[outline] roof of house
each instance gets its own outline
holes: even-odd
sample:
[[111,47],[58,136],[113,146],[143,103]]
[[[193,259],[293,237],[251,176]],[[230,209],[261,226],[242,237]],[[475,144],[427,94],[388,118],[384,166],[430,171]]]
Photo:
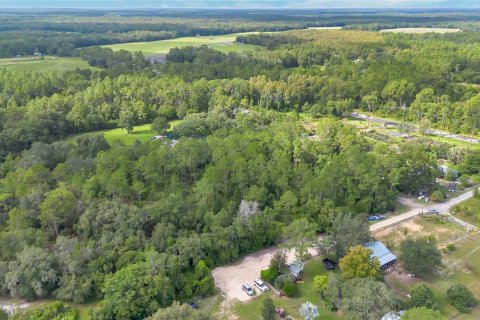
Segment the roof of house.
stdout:
[[371,258],[376,257],[380,260],[380,265],[383,266],[397,259],[397,257],[387,249],[383,243],[378,241],[374,241],[376,242],[371,242],[364,245],[366,247],[372,250],[372,253]]
[[304,263],[300,261],[296,261],[289,265],[289,269],[292,275],[297,276],[301,274],[299,273],[303,270],[304,266]]

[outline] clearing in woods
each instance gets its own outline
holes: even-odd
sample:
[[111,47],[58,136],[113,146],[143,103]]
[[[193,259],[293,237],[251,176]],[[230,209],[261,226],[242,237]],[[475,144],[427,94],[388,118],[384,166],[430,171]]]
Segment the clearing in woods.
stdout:
[[396,28],[394,29],[384,29],[379,31],[382,33],[388,32],[393,33],[408,33],[415,34],[434,33],[438,33],[442,34],[447,33],[455,33],[463,31],[461,29],[445,28]]
[[79,58],[70,58],[50,56],[45,56],[43,57],[21,57],[0,59],[0,68],[15,71],[47,72],[48,71],[71,71],[77,69],[96,69],[89,66],[87,62]]
[[235,43],[237,36],[248,34],[249,33],[237,33],[233,34],[221,35],[215,36],[185,37],[173,39],[156,41],[128,43],[102,46],[106,48],[110,48],[115,51],[121,50],[122,49],[135,52],[141,51],[146,56],[151,56],[159,54],[166,54],[173,48],[179,48],[191,46],[199,46],[206,45],[215,49],[226,53],[233,52],[253,51],[261,47],[258,46]]

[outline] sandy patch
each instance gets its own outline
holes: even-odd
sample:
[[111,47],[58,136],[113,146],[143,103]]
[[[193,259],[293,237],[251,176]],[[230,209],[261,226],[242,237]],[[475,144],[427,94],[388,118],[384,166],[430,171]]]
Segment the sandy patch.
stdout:
[[[253,288],[253,280],[256,278],[260,278],[260,271],[268,268],[271,259],[275,253],[280,251],[283,249],[276,247],[271,247],[246,256],[239,261],[230,265],[216,268],[212,272],[216,287],[223,293],[227,301],[228,300],[236,299],[240,301],[247,301],[251,299],[241,288],[242,284],[246,281]],[[295,259],[294,251],[292,250],[287,251],[287,263],[292,263]],[[308,251],[314,256],[318,254],[314,248]],[[262,294],[257,290],[256,290],[257,294]]]

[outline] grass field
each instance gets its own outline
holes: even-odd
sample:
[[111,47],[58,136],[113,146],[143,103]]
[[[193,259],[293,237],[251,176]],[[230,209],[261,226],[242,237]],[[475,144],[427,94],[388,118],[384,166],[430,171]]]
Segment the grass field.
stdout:
[[397,264],[396,270],[386,274],[386,282],[398,296],[405,299],[412,288],[419,284],[424,283],[432,289],[440,311],[451,319],[473,320],[480,319],[480,305],[473,309],[470,313],[460,314],[446,299],[446,292],[449,287],[457,282],[466,285],[479,299],[480,295],[480,243],[480,235],[469,233],[458,225],[448,222],[441,221],[435,217],[422,217],[402,224],[379,237],[383,241],[397,254],[400,241],[408,236],[416,237],[427,236],[436,237],[438,246],[443,248],[448,244],[454,244],[455,250],[442,253],[442,263],[437,274],[422,279],[408,277],[408,272],[404,270]]
[[297,284],[299,291],[299,296],[296,298],[278,297],[271,292],[258,295],[254,300],[243,303],[237,303],[234,308],[234,312],[239,318],[239,320],[262,320],[261,311],[263,302],[267,297],[271,297],[276,307],[284,308],[288,315],[290,315],[295,319],[303,319],[299,313],[299,310],[302,304],[308,301],[319,306],[320,315],[319,319],[326,320],[343,319],[335,313],[326,310],[319,294],[313,289],[313,279],[316,275],[325,274],[326,272],[323,267],[322,261],[318,258],[305,263],[305,265],[303,281],[305,282]]
[[167,40],[143,42],[128,43],[104,46],[104,47],[113,49],[115,51],[123,49],[129,51],[142,51],[145,56],[152,56],[158,54],[166,54],[173,48],[177,47],[181,48],[183,47],[207,45],[225,53],[233,52],[253,51],[261,47],[253,45],[247,45],[234,43],[237,36],[248,33],[238,33],[236,34],[232,34],[215,36],[195,37],[186,37]]
[[463,31],[459,29],[443,28],[397,28],[393,29],[384,29],[379,31],[382,33],[389,33],[387,32],[394,33],[408,33],[415,34],[434,33],[438,33],[442,34],[447,33],[454,33]]
[[[118,140],[131,145],[137,140],[144,142],[152,139],[157,133],[150,128],[152,124],[145,124],[143,125],[135,126],[131,134],[127,134],[127,130],[119,128],[104,130],[95,131],[73,135],[67,138],[66,141],[74,142],[76,138],[83,136],[94,134],[103,134],[105,138],[110,144],[114,141]],[[176,120],[170,122],[170,131],[183,120]]]
[[15,71],[28,71],[35,72],[58,71],[69,71],[74,70],[78,68],[83,69],[92,69],[87,62],[78,58],[68,58],[60,57],[49,56],[45,57],[30,57],[12,58],[0,59],[0,68]]
[[457,217],[480,228],[480,198],[472,198],[461,203],[454,207],[452,211],[455,215]]

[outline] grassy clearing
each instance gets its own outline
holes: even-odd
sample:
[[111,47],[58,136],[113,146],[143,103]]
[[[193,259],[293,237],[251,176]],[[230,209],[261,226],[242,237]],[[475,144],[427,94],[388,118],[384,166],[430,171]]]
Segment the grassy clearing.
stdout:
[[[118,140],[130,145],[137,141],[144,142],[152,139],[157,133],[151,129],[151,124],[145,124],[143,125],[135,126],[132,133],[128,134],[126,130],[120,128],[104,130],[95,131],[73,135],[67,138],[66,141],[73,143],[79,137],[95,134],[103,134],[105,138],[110,144],[114,141]],[[177,125],[183,121],[181,120],[170,121],[170,131]]]
[[452,211],[455,215],[457,217],[467,222],[480,227],[480,198],[471,198],[461,203],[454,207]]
[[299,310],[302,304],[308,301],[319,306],[320,312],[320,318],[325,320],[342,319],[342,317],[335,313],[326,310],[322,301],[319,295],[313,288],[313,279],[316,275],[327,274],[319,257],[306,263],[304,271],[304,283],[297,284],[299,291],[299,296],[296,298],[278,297],[271,292],[258,295],[254,300],[244,303],[237,303],[234,308],[234,312],[239,318],[239,320],[261,320],[261,310],[263,305],[263,301],[268,297],[271,297],[276,307],[284,308],[288,315],[290,315],[295,319],[302,319]]
[[90,67],[87,62],[79,58],[69,58],[49,56],[47,57],[30,57],[12,58],[0,59],[0,68],[1,68],[13,71],[27,71],[36,72],[59,71],[69,71],[74,70],[78,68],[83,69],[95,69]]
[[435,217],[423,217],[405,223],[385,234],[378,237],[391,247],[393,251],[398,253],[398,243],[407,236],[417,237],[424,236],[432,236],[437,239],[439,247],[443,247],[449,243],[454,243],[456,250],[442,254],[443,265],[440,269],[439,273],[427,278],[411,278],[407,276],[408,272],[397,266],[396,270],[386,275],[386,282],[398,296],[406,299],[407,295],[414,286],[423,283],[432,288],[440,311],[451,318],[469,320],[480,319],[480,305],[467,314],[459,314],[457,310],[446,301],[446,290],[455,283],[461,283],[467,286],[476,296],[480,298],[480,235],[469,233],[458,225],[448,222],[441,221]]
[[253,51],[260,48],[260,46],[239,44],[235,43],[236,37],[248,33],[235,33],[237,34],[232,34],[216,36],[194,37],[186,37],[167,40],[144,42],[128,43],[105,46],[104,47],[113,49],[115,51],[123,49],[129,51],[142,51],[145,56],[152,56],[158,54],[166,54],[173,48],[177,47],[179,48],[191,46],[197,46],[206,45],[226,53],[233,52]]
[[434,33],[438,33],[442,34],[449,33],[453,33],[462,32],[462,30],[460,29],[448,28],[396,28],[394,29],[384,29],[379,31],[382,33],[404,33],[417,34]]

